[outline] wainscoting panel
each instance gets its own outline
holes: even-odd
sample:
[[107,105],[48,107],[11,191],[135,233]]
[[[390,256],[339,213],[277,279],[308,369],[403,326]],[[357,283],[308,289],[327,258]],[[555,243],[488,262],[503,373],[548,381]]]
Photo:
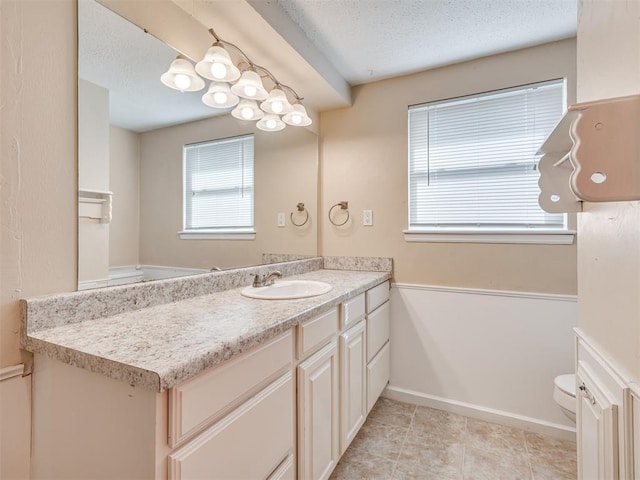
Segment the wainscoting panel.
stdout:
[[553,380],[556,375],[574,372],[574,328],[577,322],[576,296],[566,296],[394,284],[391,291],[391,377],[386,396],[432,406],[542,432],[565,437],[573,432],[573,426],[553,400]]

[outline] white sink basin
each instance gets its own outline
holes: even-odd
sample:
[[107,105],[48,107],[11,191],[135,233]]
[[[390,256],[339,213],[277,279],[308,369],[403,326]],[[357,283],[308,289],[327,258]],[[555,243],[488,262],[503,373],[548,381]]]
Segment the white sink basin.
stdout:
[[331,285],[324,282],[308,280],[292,280],[288,281],[285,280],[281,281],[276,281],[273,285],[261,287],[254,287],[250,286],[245,288],[241,291],[242,295],[250,298],[275,300],[280,299],[293,299],[309,297],[321,295],[328,292],[332,289]]

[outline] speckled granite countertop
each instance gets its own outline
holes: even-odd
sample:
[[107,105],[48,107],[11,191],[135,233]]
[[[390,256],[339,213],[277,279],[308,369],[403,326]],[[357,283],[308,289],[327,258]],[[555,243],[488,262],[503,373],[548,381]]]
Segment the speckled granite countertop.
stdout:
[[[390,271],[354,271],[321,269],[291,276],[286,279],[299,279],[320,280],[331,284],[334,288],[325,295],[294,300],[259,300],[247,298],[240,294],[240,287],[101,317],[49,326],[40,325],[37,330],[23,325],[22,348],[134,385],[160,392],[177,385],[205,370],[252,348],[298,324],[390,278]],[[29,306],[29,301],[25,301],[25,312]]]

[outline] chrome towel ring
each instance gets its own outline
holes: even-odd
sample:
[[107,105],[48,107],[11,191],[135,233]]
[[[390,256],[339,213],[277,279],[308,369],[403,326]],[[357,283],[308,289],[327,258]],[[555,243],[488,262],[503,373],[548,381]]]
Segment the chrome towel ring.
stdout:
[[[350,214],[348,210],[348,201],[341,201],[331,207],[328,213],[328,217],[330,222],[334,225],[337,226],[341,226],[345,225],[348,221],[350,217]],[[345,220],[341,223],[337,223],[333,220],[332,215],[333,210],[337,207],[340,207],[340,210],[344,210],[346,214],[346,216]]]
[[297,227],[301,227],[303,226],[308,222],[309,218],[309,214],[308,210],[305,209],[304,203],[300,202],[301,203],[298,203],[296,207],[298,212],[305,212],[305,217],[303,222],[301,223],[296,223],[294,220],[294,212],[290,212],[290,220],[293,225]]

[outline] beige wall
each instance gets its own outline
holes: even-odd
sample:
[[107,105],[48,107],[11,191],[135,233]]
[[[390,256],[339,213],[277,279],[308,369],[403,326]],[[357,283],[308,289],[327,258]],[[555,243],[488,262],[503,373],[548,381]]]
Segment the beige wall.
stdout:
[[[141,134],[140,263],[199,268],[228,267],[261,263],[262,252],[315,255],[317,247],[317,137],[306,129],[289,127],[279,132],[261,132],[252,125],[243,127],[232,116],[225,116],[153,131]],[[186,144],[239,135],[255,132],[254,178],[255,186],[255,229],[257,233],[255,241],[181,240],[177,234],[182,228],[182,146]],[[311,213],[311,221],[303,228],[294,228],[289,221],[289,214],[302,201]],[[286,228],[276,228],[277,212],[286,212]]]
[[[602,348],[604,354],[637,382],[640,376],[640,202],[620,202],[616,203],[584,203],[584,213],[579,215],[578,284],[579,327]],[[640,3],[636,0],[581,0],[578,27],[578,83],[577,94],[579,102],[636,94],[640,94]]]
[[[20,316],[18,299],[57,292],[74,291],[76,286],[77,212],[76,181],[76,26],[75,3],[71,0],[45,1],[23,1],[1,0],[0,5],[2,67],[0,71],[1,166],[0,247],[1,278],[0,283],[0,368],[28,361],[19,351],[19,332]],[[25,478],[28,472],[30,419],[28,379],[18,379],[0,381],[1,418],[0,473],[1,478]]]
[[105,191],[109,190],[109,91],[102,87],[81,79],[78,79],[78,96],[80,100],[78,104],[78,180],[79,188]]
[[[354,89],[354,107],[321,113],[321,217],[320,251],[321,255],[367,255],[390,256],[394,258],[395,281],[399,282],[508,290],[572,294],[576,292],[576,246],[568,246],[414,243],[405,243],[402,232],[407,226],[407,109],[409,105],[562,77],[568,78],[568,102],[573,103],[575,99],[575,39],[547,45],[365,85]],[[348,200],[354,222],[349,230],[332,227],[326,218],[329,207],[341,200]],[[373,209],[374,227],[362,227],[362,209]]]
[[112,210],[112,219],[109,229],[109,266],[139,265],[139,202],[140,180],[140,134],[118,127],[110,126],[110,188],[113,193]]
[[[109,191],[109,90],[84,80],[78,79],[78,184],[80,189],[103,191]],[[105,281],[108,277],[109,257],[109,224],[93,218],[81,217],[78,222],[78,282]]]

